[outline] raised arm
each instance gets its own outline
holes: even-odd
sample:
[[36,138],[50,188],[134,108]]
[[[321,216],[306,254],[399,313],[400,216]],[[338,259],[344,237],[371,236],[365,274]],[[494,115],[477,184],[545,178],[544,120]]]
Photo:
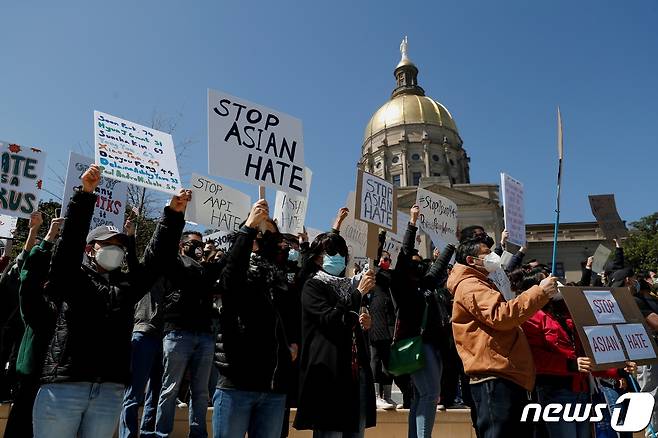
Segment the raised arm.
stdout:
[[349,213],[349,209],[347,207],[343,207],[341,208],[340,208],[336,216],[332,225],[332,229],[331,231],[337,234],[340,234],[340,229],[342,225],[342,224],[347,217]]
[[455,251],[454,245],[448,244],[444,249],[439,258],[437,258],[430,268],[426,275],[426,279],[432,284],[438,286],[444,283],[447,278],[447,269],[450,261]]

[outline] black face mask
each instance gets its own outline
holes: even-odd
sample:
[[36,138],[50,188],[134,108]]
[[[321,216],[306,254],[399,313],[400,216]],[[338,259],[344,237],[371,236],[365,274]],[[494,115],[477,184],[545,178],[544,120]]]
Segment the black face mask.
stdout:
[[201,260],[203,257],[203,243],[195,240],[192,240],[185,243],[184,246],[183,253],[187,256],[197,261]]

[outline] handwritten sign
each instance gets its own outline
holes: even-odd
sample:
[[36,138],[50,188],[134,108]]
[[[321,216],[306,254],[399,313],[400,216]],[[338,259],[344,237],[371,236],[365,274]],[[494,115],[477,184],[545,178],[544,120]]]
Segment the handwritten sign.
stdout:
[[318,235],[322,234],[323,232],[321,230],[309,227],[307,227],[306,230],[308,235],[309,243],[312,243]]
[[604,235],[609,239],[613,239],[628,236],[628,232],[617,211],[614,194],[607,194],[605,195],[589,195],[589,199],[592,212],[596,219]]
[[251,208],[251,201],[249,196],[226,185],[194,173],[191,180],[192,200],[188,205],[185,216],[185,220],[224,231],[231,232],[238,231],[242,222],[247,219]]
[[253,184],[266,186],[297,195],[306,195],[306,187],[304,169],[304,147],[301,121],[289,115],[219,91],[208,90],[208,161],[210,174],[220,176]]
[[417,193],[416,203],[420,208],[420,212],[418,220],[419,228],[428,234],[434,245],[442,251],[448,243],[458,246],[458,241],[456,235],[458,217],[456,204],[447,198],[422,188],[418,188]]
[[511,288],[511,284],[507,275],[503,269],[501,267],[495,271],[490,273],[488,276],[489,279],[493,281],[497,288],[501,293],[507,301],[508,301],[516,297]]
[[653,348],[652,344],[645,328],[642,324],[622,324],[615,326],[620,335],[628,354],[629,359],[636,360],[656,358],[656,353]]
[[307,186],[306,191],[306,196],[292,194],[287,192],[277,191],[273,218],[276,219],[280,232],[284,233],[297,234],[303,232],[304,223],[305,221],[310,191],[310,186],[312,177],[312,173],[310,169],[306,167],[305,172],[305,178]]
[[38,210],[46,154],[39,149],[24,146],[0,140],[0,152],[1,156],[0,167],[0,213],[4,213],[21,218],[29,218],[32,213]]
[[395,232],[397,227],[397,200],[396,191],[393,183],[389,182],[374,175],[359,170],[357,175],[356,200],[356,218],[364,222],[370,223],[382,228]]
[[132,184],[172,194],[176,194],[181,185],[172,136],[168,134],[98,111],[94,111],[95,143],[95,162],[103,167],[103,175]]
[[[123,229],[128,186],[126,183],[104,176],[102,176],[101,180],[95,191],[97,198],[91,224],[92,229],[102,225],[112,225],[119,229]],[[70,151],[67,172],[64,187],[64,194],[62,200],[62,206],[61,217],[65,217],[67,213],[68,204],[74,192],[74,188],[81,185],[81,176],[94,162],[93,158],[86,157]]]
[[504,173],[501,173],[501,187],[502,199],[504,206],[504,218],[505,228],[509,234],[508,241],[519,246],[526,246],[526,236],[524,212],[524,191],[523,184],[519,181]]
[[583,327],[584,332],[594,357],[596,364],[601,364],[621,362],[626,360],[622,345],[612,325],[603,325],[601,326],[589,326]]
[[605,264],[609,257],[612,251],[606,247],[601,244],[599,244],[593,256],[592,271],[597,273],[601,273],[604,269]]
[[17,226],[17,218],[13,216],[10,216],[3,214],[0,217],[0,238],[13,238],[12,230],[16,230]]
[[228,251],[231,245],[231,237],[233,233],[225,231],[220,231],[204,236],[203,239],[204,242],[213,241],[215,244],[217,249],[221,249],[225,251]]
[[620,323],[626,322],[623,314],[616,300],[610,291],[604,290],[590,291],[586,291],[583,292],[589,304],[596,319],[599,324]]

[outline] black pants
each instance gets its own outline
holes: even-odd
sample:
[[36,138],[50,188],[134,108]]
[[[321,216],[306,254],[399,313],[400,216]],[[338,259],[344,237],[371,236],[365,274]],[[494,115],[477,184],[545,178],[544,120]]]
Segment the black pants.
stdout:
[[522,423],[520,420],[524,406],[528,403],[528,394],[525,389],[509,380],[501,378],[498,378],[470,385],[472,396],[476,406],[477,414],[477,429],[481,438],[532,437],[533,428],[531,423]]
[[372,341],[370,346],[371,358],[370,364],[374,378],[374,382],[383,385],[391,385],[393,382],[393,378],[386,370],[390,358],[391,340],[380,340],[376,341]]
[[39,376],[20,376],[18,382],[13,405],[10,411],[5,429],[4,438],[24,438],[33,436],[32,427],[32,413],[34,401],[40,386]]

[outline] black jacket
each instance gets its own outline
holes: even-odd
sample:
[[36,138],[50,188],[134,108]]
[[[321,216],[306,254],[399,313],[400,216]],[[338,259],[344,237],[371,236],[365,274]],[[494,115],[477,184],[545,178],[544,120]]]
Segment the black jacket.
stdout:
[[183,215],[166,208],[146,251],[144,265],[133,266],[127,274],[118,270],[101,275],[83,262],[86,239],[96,201],[96,194],[76,192],[70,202],[62,235],[53,255],[45,295],[57,303],[57,320],[44,362],[41,379],[43,383],[78,382],[104,382],[125,383],[129,382],[131,347],[131,337],[135,304],[147,291],[154,280],[162,261],[168,252],[175,251],[178,245],[176,230],[181,229],[184,223]]
[[[219,321],[219,331],[216,338],[215,362],[220,374],[217,387],[228,389],[232,388],[248,391],[285,393],[288,389],[292,370],[292,360],[289,348],[290,340],[285,328],[291,326],[284,321],[286,311],[285,307],[288,291],[286,275],[284,271],[269,265],[272,269],[269,273],[253,264],[251,259],[252,247],[257,230],[244,226],[236,234],[235,240],[226,256],[226,264],[220,276],[221,302]],[[268,278],[271,273],[276,278]]]

